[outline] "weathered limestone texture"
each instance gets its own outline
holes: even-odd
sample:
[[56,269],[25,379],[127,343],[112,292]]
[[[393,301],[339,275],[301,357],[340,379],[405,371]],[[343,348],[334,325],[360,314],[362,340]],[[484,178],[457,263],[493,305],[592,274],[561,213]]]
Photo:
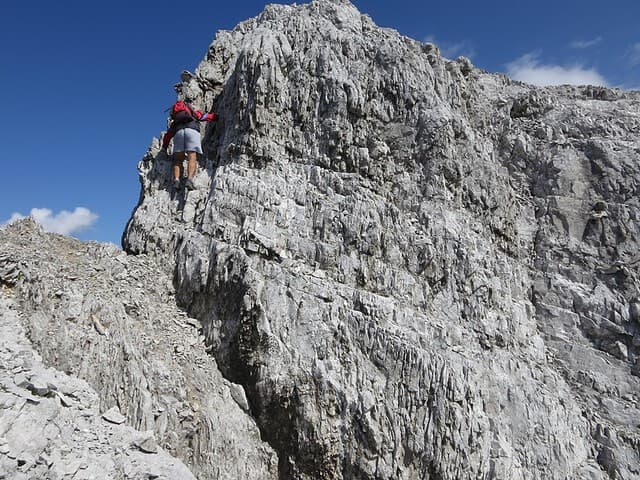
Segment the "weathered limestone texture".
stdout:
[[137,451],[161,449],[180,458],[197,478],[307,480],[640,479],[640,93],[592,87],[538,88],[479,70],[468,59],[446,60],[435,47],[378,27],[346,0],[318,0],[302,5],[268,6],[261,15],[218,34],[195,73],[184,72],[176,91],[203,110],[216,110],[221,119],[203,132],[204,154],[193,191],[173,190],[169,162],[155,139],[140,165],[141,197],[123,236],[124,253],[116,248],[45,234],[25,220],[0,232],[0,283],[18,303],[27,334],[45,363],[86,381],[97,391],[103,420],[152,433],[157,445],[141,440]]
[[186,466],[157,447],[153,432],[138,432],[131,427],[119,426],[100,416],[98,410],[98,395],[84,382],[44,366],[25,336],[24,329],[14,305],[3,290],[0,294],[0,398],[0,479],[109,479],[120,478],[143,479],[195,479]]
[[[11,447],[17,458],[37,459],[42,455],[54,464],[47,477],[39,471],[25,470],[25,478],[63,479],[68,464],[86,462],[92,469],[76,473],[75,479],[185,479],[189,478],[210,479],[235,478],[269,480],[277,478],[277,456],[260,438],[259,430],[248,412],[248,404],[242,387],[223,378],[212,356],[206,352],[200,323],[176,308],[171,280],[143,255],[129,256],[113,245],[83,242],[42,232],[33,222],[26,220],[0,230],[0,282],[7,296],[17,299],[25,333],[46,364],[57,368],[71,378],[62,384],[49,372],[42,383],[58,385],[38,394],[29,385],[39,378],[42,368],[33,368],[28,356],[20,360],[22,346],[3,333],[0,348],[0,441],[16,431]],[[129,432],[112,439],[106,424],[126,424]],[[139,472],[137,454],[141,451],[151,469]],[[166,468],[170,453],[184,462],[171,459],[182,470]],[[17,322],[8,325],[3,311],[0,326],[9,333]],[[44,438],[32,445],[30,440],[44,431]],[[157,460],[149,460],[161,448],[165,453]],[[29,403],[34,394],[41,410]],[[95,391],[87,394],[87,382]],[[134,448],[128,445],[129,439],[136,442]],[[26,376],[17,383],[15,375]]]
[[279,454],[281,479],[499,479],[640,478],[638,368],[640,307],[638,272],[640,94],[593,87],[537,88],[478,70],[467,59],[445,60],[434,45],[421,43],[376,26],[346,1],[319,0],[300,6],[268,6],[260,16],[219,34],[194,74],[185,74],[177,92],[222,117],[203,137],[206,154],[197,180],[200,190],[186,193],[171,190],[168,164],[154,143],[140,165],[142,196],[124,235],[125,250],[158,258],[173,270],[179,303],[203,323],[206,339],[227,379],[243,385],[262,434]]

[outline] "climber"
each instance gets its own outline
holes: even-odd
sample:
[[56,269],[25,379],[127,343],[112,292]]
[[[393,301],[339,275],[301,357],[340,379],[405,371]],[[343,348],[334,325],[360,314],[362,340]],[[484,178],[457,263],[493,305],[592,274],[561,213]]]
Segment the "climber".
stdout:
[[171,108],[171,122],[168,130],[163,137],[161,151],[166,154],[169,143],[173,138],[173,185],[175,189],[179,189],[183,175],[183,161],[187,158],[187,179],[184,186],[189,190],[194,190],[193,178],[197,168],[197,153],[202,154],[199,121],[214,121],[218,119],[217,113],[204,113],[194,108],[187,101],[177,100]]

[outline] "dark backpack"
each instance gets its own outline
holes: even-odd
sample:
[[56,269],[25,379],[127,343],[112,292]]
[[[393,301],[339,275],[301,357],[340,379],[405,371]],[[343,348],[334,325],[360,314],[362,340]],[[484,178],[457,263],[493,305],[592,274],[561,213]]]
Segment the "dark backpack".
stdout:
[[178,123],[187,123],[197,119],[192,109],[186,102],[180,100],[175,102],[171,109],[171,119]]

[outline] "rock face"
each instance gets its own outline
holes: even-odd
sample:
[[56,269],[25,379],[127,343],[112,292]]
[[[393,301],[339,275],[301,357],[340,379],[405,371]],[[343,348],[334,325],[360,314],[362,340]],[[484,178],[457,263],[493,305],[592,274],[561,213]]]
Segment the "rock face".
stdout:
[[44,366],[25,336],[23,326],[12,302],[3,291],[0,295],[0,334],[2,338],[0,351],[0,478],[23,479],[51,479],[74,478],[79,479],[118,478],[195,479],[186,466],[166,453],[156,451],[152,456],[136,447],[138,443],[153,441],[153,432],[138,432],[130,427],[117,427],[104,421],[98,413],[99,402],[97,393],[84,382]]
[[379,28],[346,1],[317,1],[301,6],[269,6],[259,17],[218,35],[195,74],[184,77],[179,91],[202,108],[218,111],[222,120],[203,136],[206,155],[197,182],[201,190],[184,194],[170,190],[167,161],[156,156],[156,143],[140,166],[143,195],[123,238],[126,250],[156,257],[173,269],[179,303],[203,323],[206,338],[225,376],[246,389],[251,410],[265,438],[279,454],[281,479],[639,478],[638,383],[639,324],[638,271],[640,94],[590,87],[536,88],[475,69],[467,59],[447,60],[433,47]]
[[[193,192],[173,190],[169,162],[155,140],[140,165],[142,194],[122,239],[129,256],[97,246],[77,244],[79,258],[55,244],[64,241],[18,224],[3,243],[0,279],[10,286],[33,322],[29,335],[45,360],[86,380],[101,393],[101,412],[115,405],[133,426],[153,431],[161,446],[173,431],[171,449],[201,478],[360,479],[640,479],[640,365],[639,218],[640,160],[640,93],[589,87],[536,88],[479,70],[466,59],[445,60],[434,45],[417,42],[376,26],[345,0],[320,0],[299,6],[268,6],[260,16],[219,34],[194,74],[185,73],[177,92],[203,110],[214,109],[222,119],[203,134],[204,154]],[[174,292],[180,306],[202,325],[202,344],[171,303]],[[48,273],[59,262],[73,267],[85,284]],[[181,420],[182,407],[188,408],[194,423],[191,429]],[[239,458],[249,462],[244,472],[234,471]]]
[[[76,471],[76,479],[219,478],[277,479],[277,458],[273,450],[261,440],[259,430],[247,411],[243,388],[224,379],[211,355],[206,352],[200,323],[178,309],[173,298],[174,290],[170,279],[144,255],[132,257],[112,245],[84,243],[57,235],[45,234],[29,220],[5,228],[0,235],[0,281],[3,297],[18,299],[22,320],[10,318],[0,303],[0,359],[0,445],[5,438],[14,454],[8,461],[0,454],[0,478],[41,478],[61,479]],[[14,339],[13,330],[22,328],[46,365],[57,367],[58,372],[42,372],[44,367],[33,367],[31,357],[41,360],[29,350],[23,337]],[[9,467],[16,467],[16,458],[31,459],[19,477]],[[37,460],[43,455],[44,468]],[[77,469],[69,473],[68,465]]]

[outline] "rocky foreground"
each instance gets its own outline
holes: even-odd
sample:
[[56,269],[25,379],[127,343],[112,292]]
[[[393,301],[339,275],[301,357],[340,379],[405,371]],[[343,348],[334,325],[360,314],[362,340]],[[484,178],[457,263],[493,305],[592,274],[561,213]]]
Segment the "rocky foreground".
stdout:
[[195,73],[184,72],[177,92],[203,110],[215,110],[222,119],[203,133],[204,152],[194,191],[177,191],[171,186],[170,165],[155,140],[139,165],[142,194],[122,239],[125,251],[44,234],[27,221],[6,228],[0,236],[0,282],[16,304],[29,339],[46,364],[87,382],[97,392],[101,414],[116,406],[128,425],[152,435],[159,448],[180,458],[198,478],[297,479],[640,479],[640,245],[640,93],[592,87],[537,88],[477,69],[466,59],[446,60],[434,45],[421,43],[380,28],[345,0],[318,0],[301,6],[268,6],[260,16],[218,34]]
[[0,282],[2,286],[0,364],[0,434],[1,454],[0,472],[5,478],[100,479],[276,478],[277,456],[260,438],[260,432],[248,413],[248,405],[243,388],[224,379],[203,341],[200,323],[179,310],[173,299],[174,291],[170,278],[145,256],[129,256],[113,245],[86,243],[58,235],[46,234],[29,219],[2,229],[0,237]]
[[196,479],[181,461],[169,455],[158,446],[154,432],[145,432],[123,425],[126,420],[115,405],[101,415],[99,394],[84,381],[46,366],[25,336],[24,325],[31,322],[20,319],[10,292],[5,287],[0,297],[0,359],[0,467],[0,477],[8,479],[58,479],[137,478]]

